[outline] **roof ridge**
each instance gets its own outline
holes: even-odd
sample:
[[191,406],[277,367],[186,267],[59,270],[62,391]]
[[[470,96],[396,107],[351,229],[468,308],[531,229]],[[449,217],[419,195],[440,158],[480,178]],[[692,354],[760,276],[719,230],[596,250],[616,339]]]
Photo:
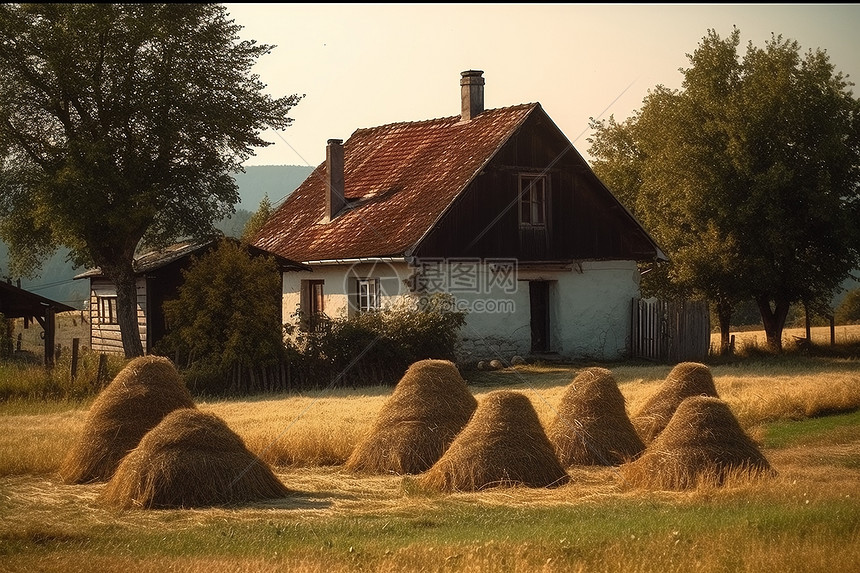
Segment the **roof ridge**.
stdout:
[[[455,120],[459,121],[461,116],[458,115],[435,118],[424,119],[422,120],[402,121],[361,128],[356,128],[352,135],[355,135],[356,133],[385,128],[389,128],[397,126],[416,126],[423,124]],[[484,114],[488,114],[494,112],[507,111],[531,107],[539,106],[540,102],[534,102],[524,103],[500,107],[496,108],[486,109],[477,116],[477,118]]]

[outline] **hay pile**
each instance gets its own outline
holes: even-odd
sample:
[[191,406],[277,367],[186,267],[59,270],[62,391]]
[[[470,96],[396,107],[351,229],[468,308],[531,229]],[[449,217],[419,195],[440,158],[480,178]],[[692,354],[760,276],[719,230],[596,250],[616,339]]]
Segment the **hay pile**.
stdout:
[[142,439],[138,447],[126,456],[100,496],[102,504],[123,509],[134,508],[189,508],[239,504],[254,501],[284,497],[290,492],[276,477],[269,466],[247,449],[243,441],[217,416],[194,409],[179,409],[168,415]]
[[472,418],[441,458],[426,472],[416,479],[422,487],[443,491],[474,491],[496,486],[522,485],[530,487],[551,487],[567,483],[569,476],[561,465],[530,401],[525,395],[513,391],[500,390],[488,393],[480,402]]
[[612,374],[608,369],[593,367],[584,370],[578,374],[564,392],[553,420],[550,424],[547,434],[563,467],[574,465],[619,465],[636,458],[645,448],[626,412],[624,398]]
[[168,413],[181,408],[195,408],[194,402],[173,363],[167,358],[155,356],[147,356],[134,359],[103,389],[89,410],[82,433],[78,441],[69,451],[60,467],[60,477],[65,483],[76,484],[109,480],[124,456],[137,446],[143,436],[160,422]]
[[442,455],[473,414],[478,404],[468,389],[456,366],[452,362],[443,360],[424,360],[412,364],[396,386],[390,398],[386,401],[371,428],[354,449],[345,466],[349,471],[369,473],[418,474],[430,468]]
[[753,441],[744,432],[727,404],[718,398],[706,396],[688,397],[680,404],[668,425],[646,449],[639,459],[621,466],[622,475],[629,484],[650,489],[682,490],[703,486],[720,486],[729,478],[745,478],[775,474],[770,465]]
[[707,365],[691,362],[676,364],[656,393],[649,398],[631,419],[633,425],[643,442],[647,445],[666,427],[680,403],[686,398],[700,395],[718,397],[711,372]]

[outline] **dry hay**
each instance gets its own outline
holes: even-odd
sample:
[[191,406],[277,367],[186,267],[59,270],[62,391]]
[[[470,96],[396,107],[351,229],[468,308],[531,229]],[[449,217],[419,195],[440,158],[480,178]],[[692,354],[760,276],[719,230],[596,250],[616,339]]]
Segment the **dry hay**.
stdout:
[[581,371],[568,386],[562,396],[555,417],[549,426],[547,434],[556,451],[562,466],[581,465],[619,465],[636,458],[646,448],[629,419],[625,407],[625,400],[610,370],[604,368],[592,367]]
[[622,475],[629,484],[650,489],[683,490],[703,486],[718,486],[730,479],[771,475],[776,474],[756,445],[743,430],[727,404],[718,398],[707,396],[693,396],[682,401],[669,423],[637,460],[621,466]]
[[640,408],[636,414],[632,416],[631,421],[639,436],[646,445],[653,441],[660,432],[666,427],[680,403],[686,398],[700,395],[718,397],[711,372],[708,366],[700,363],[690,362],[684,362],[676,365],[659,388]]
[[569,476],[561,465],[532,404],[524,394],[507,390],[498,390],[489,393],[481,400],[473,416],[442,457],[426,472],[416,479],[422,487],[443,491],[475,491],[496,486],[524,485],[530,487],[554,487],[568,482]]
[[357,445],[344,465],[349,471],[376,474],[390,473],[399,475],[421,473],[431,467],[442,455],[473,414],[478,405],[454,363],[444,360],[422,360],[411,365],[381,409],[374,423]]
[[285,497],[290,492],[274,474],[269,466],[248,450],[241,438],[227,426],[225,422],[214,414],[194,409],[180,409],[169,414],[141,440],[140,445],[126,456],[100,496],[102,504],[123,509],[136,508],[189,508],[233,505],[261,500]]
[[61,479],[66,483],[85,483],[109,480],[124,456],[137,446],[143,436],[160,422],[168,413],[181,408],[195,408],[195,404],[173,363],[167,358],[156,356],[147,356],[132,359],[100,393],[90,408],[80,438],[67,454],[59,470]]

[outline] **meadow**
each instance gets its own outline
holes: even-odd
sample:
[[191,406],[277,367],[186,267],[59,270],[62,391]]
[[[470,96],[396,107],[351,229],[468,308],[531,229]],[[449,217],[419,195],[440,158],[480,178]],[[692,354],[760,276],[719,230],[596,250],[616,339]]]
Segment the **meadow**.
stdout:
[[[346,472],[342,465],[393,389],[386,387],[325,390],[294,395],[265,395],[242,399],[198,400],[198,408],[219,415],[257,455],[268,462],[292,494],[286,498],[239,507],[180,510],[113,510],[97,503],[104,484],[65,485],[56,477],[57,468],[80,432],[91,400],[14,400],[0,403],[0,571],[311,571],[656,571],[860,571],[860,363],[855,359],[793,355],[753,358],[710,365],[718,392],[778,473],[777,477],[730,481],[723,485],[679,492],[642,490],[625,483],[617,467],[571,466],[569,484],[552,489],[498,488],[478,492],[444,494],[421,489],[413,476],[364,476]],[[463,373],[477,399],[498,388],[520,391],[530,399],[543,423],[547,425],[565,388],[584,365],[537,364],[496,371]],[[671,370],[670,365],[609,365],[631,413],[653,393]]]

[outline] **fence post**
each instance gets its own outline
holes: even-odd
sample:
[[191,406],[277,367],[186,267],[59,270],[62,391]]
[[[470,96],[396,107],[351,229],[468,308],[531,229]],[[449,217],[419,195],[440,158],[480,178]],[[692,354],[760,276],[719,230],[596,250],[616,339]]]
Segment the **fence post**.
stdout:
[[97,383],[100,389],[104,387],[104,383],[106,382],[107,374],[107,355],[103,353],[99,355],[99,360],[97,374]]
[[71,379],[75,380],[77,372],[78,364],[79,348],[80,338],[73,338],[72,343],[71,368]]

